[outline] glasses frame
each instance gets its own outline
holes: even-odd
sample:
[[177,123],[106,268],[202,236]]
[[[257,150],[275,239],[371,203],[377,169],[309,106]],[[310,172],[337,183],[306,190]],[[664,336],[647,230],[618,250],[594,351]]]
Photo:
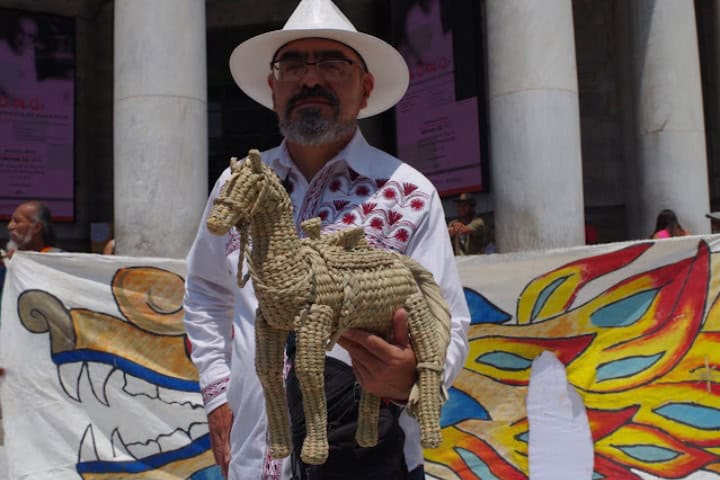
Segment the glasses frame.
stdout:
[[[311,62],[311,61],[296,59],[281,59],[270,61],[270,68],[274,79],[279,82],[288,83],[295,83],[300,81],[308,72],[310,66],[315,67],[319,75],[328,81],[342,81],[343,78],[332,79],[326,77],[326,74],[319,65],[331,63],[338,63],[346,65],[349,67],[356,65],[360,66],[362,71],[366,71],[362,63],[346,58],[328,58]],[[283,62],[295,62],[299,64],[302,63],[303,67],[297,77],[293,79],[285,79],[279,78],[280,72],[279,64]]]

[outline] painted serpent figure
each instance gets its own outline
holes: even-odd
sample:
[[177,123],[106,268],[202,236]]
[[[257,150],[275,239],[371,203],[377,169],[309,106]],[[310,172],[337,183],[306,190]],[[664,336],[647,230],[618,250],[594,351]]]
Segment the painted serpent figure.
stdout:
[[[392,332],[391,317],[401,306],[408,311],[409,330],[417,359],[418,376],[407,408],[420,422],[422,447],[433,448],[441,444],[440,409],[445,397],[442,375],[450,334],[450,313],[438,286],[429,272],[409,257],[371,248],[366,241],[361,227],[321,236],[319,218],[306,221],[301,226],[307,237],[300,239],[296,232],[290,198],[274,171],[263,163],[258,150],[251,150],[245,161],[231,160],[231,175],[215,202],[207,222],[208,231],[223,236],[235,225],[240,235],[238,282],[242,288],[250,274],[259,304],[255,319],[256,342],[256,370],[264,391],[269,427],[270,454],[275,458],[286,457],[292,451],[283,379],[283,353],[289,331],[296,331],[295,367],[302,394],[307,431],[300,456],[307,465],[325,463],[328,453],[326,406],[323,381],[325,354],[347,328],[360,328],[390,339]],[[369,447],[377,444],[380,398],[364,391],[361,393],[356,440],[360,446]],[[248,261],[248,274],[242,276],[244,257],[250,236],[253,241]]]

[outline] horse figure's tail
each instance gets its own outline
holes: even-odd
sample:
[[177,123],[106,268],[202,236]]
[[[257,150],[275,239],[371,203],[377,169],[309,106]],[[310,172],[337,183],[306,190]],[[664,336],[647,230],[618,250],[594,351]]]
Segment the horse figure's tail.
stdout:
[[431,273],[416,261],[407,256],[400,256],[406,267],[410,269],[426,301],[432,317],[437,320],[435,327],[439,343],[446,349],[440,352],[441,358],[445,358],[447,347],[450,341],[451,315],[448,305],[443,296],[440,288]]
[[[440,445],[441,439],[439,420],[440,409],[447,397],[447,393],[442,383],[443,372],[447,349],[450,341],[451,313],[439,287],[431,273],[409,257],[400,256],[405,266],[409,268],[419,288],[422,300],[412,308],[415,314],[431,319],[423,325],[432,329],[428,332],[418,332],[413,341],[418,357],[418,381],[411,390],[407,406],[408,413],[418,418],[421,428],[421,442],[424,448],[434,448]],[[413,329],[411,324],[411,334]]]

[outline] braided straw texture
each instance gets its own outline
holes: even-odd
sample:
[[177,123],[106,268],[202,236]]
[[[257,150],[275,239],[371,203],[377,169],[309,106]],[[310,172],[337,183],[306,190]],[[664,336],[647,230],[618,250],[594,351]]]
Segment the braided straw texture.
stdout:
[[[361,328],[390,340],[392,333],[391,315],[400,307],[408,311],[410,334],[417,360],[417,381],[411,393],[408,409],[419,421],[422,447],[433,448],[441,444],[440,409],[446,397],[442,383],[443,366],[450,337],[450,311],[431,273],[409,257],[370,248],[365,240],[362,227],[324,235],[320,234],[320,219],[309,220],[300,225],[307,237],[299,239],[294,225],[291,202],[280,181],[271,169],[262,163],[259,152],[251,150],[245,162],[231,161],[232,175],[216,200],[207,222],[209,232],[224,235],[235,225],[242,239],[238,270],[238,282],[241,288],[250,275],[259,304],[255,321],[256,343],[256,370],[264,391],[268,418],[270,454],[277,459],[287,456],[292,449],[283,378],[283,354],[288,332],[294,329],[296,336],[295,368],[303,398],[306,433],[300,456],[307,465],[325,463],[328,454],[326,406],[323,381],[325,354],[347,328]],[[361,395],[356,440],[361,447],[377,445],[380,398],[363,391]],[[248,257],[247,274],[243,273],[244,257]],[[251,253],[245,253],[251,240]]]

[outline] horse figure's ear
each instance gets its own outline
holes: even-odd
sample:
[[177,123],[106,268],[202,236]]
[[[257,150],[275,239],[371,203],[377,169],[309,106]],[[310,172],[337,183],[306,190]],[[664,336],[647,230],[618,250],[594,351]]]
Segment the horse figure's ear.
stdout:
[[248,160],[253,171],[257,173],[262,173],[262,161],[260,153],[257,149],[251,149],[248,154]]
[[238,158],[236,157],[231,157],[230,162],[230,164],[231,172],[235,172],[240,168],[241,164],[242,163],[238,162]]

